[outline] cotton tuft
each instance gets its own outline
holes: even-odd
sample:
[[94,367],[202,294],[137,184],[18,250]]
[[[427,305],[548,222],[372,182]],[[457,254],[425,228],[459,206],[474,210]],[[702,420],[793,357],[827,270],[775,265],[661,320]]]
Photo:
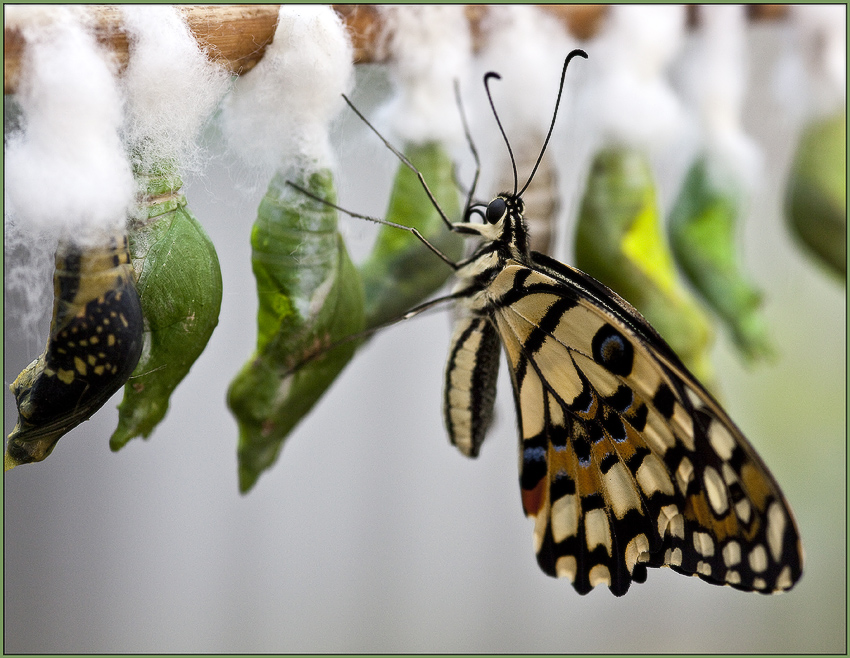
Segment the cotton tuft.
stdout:
[[847,52],[846,29],[847,22],[846,5],[842,4],[826,5],[797,5],[789,7],[789,17],[785,29],[785,51],[777,61],[774,82],[775,94],[794,120],[799,122],[811,117],[823,117],[840,111],[846,104],[846,66]]
[[700,127],[702,145],[709,158],[709,171],[719,186],[726,189],[752,189],[760,177],[762,169],[762,157],[757,145],[743,130],[742,117],[748,67],[747,56],[745,7],[738,5],[705,5],[700,7],[700,25],[682,62],[677,74],[684,100],[692,110]]
[[19,6],[17,14],[26,42],[19,87],[16,98],[22,112],[22,131],[10,137],[6,149],[6,179],[7,219],[35,230],[67,229],[85,226],[121,229],[133,197],[133,181],[129,164],[119,137],[122,120],[122,99],[109,64],[91,35],[63,7],[53,7],[51,12],[35,7],[29,24],[24,8]]
[[237,80],[233,92],[224,102],[221,120],[222,128],[229,145],[244,161],[266,169],[276,170],[295,159],[298,167],[312,169],[331,166],[333,159],[328,133],[330,123],[344,104],[341,94],[348,92],[353,84],[353,51],[341,18],[328,6],[282,5],[274,39],[255,68]]
[[601,141],[647,149],[663,149],[684,129],[684,117],[681,105],[666,79],[666,70],[682,46],[685,24],[684,7],[669,5],[618,5],[611,7],[605,29],[587,48],[589,56],[587,79],[576,107],[585,126],[581,129],[593,131]]
[[203,124],[217,106],[230,84],[230,74],[220,66],[210,61],[189,30],[185,21],[176,8],[164,5],[121,5],[124,26],[130,41],[130,59],[122,79],[122,86],[127,98],[127,120],[124,137],[135,167],[142,171],[149,171],[162,162],[185,170],[198,170],[200,155],[195,140]]
[[[495,5],[490,7],[481,27],[486,36],[486,44],[477,57],[478,71],[473,92],[477,97],[484,98],[481,80],[485,72],[492,70],[500,74],[503,80],[493,83],[494,96],[498,98],[497,109],[508,134],[512,136],[509,126],[515,126],[517,130],[535,129],[545,134],[551,120],[564,60],[574,45],[556,19],[537,7],[525,5]],[[570,89],[564,91],[564,107],[569,105]],[[576,75],[568,75],[567,84],[571,88]],[[485,112],[491,113],[488,103]]]
[[463,142],[464,136],[454,94],[454,81],[465,82],[468,75],[471,47],[468,23],[463,5],[406,5],[400,6],[380,7],[386,44],[391,60],[389,65],[391,76],[396,86],[396,94],[382,111],[383,118],[388,121],[394,134],[404,141],[419,144],[435,141],[454,146]]

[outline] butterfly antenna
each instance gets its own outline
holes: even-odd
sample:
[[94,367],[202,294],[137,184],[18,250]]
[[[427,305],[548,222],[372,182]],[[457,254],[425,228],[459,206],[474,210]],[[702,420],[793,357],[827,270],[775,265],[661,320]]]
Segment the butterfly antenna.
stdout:
[[473,140],[464,109],[460,92],[459,82],[455,78],[454,85],[454,90],[456,102],[458,108],[466,139],[475,162],[475,172],[471,187],[469,188],[466,199],[463,221],[468,221],[468,217],[470,213],[470,209],[473,204],[473,199],[479,178],[481,166],[479,154]]
[[502,125],[494,104],[489,87],[490,78],[501,79],[501,76],[495,72],[487,72],[484,77],[484,83],[489,102],[498,126],[500,130],[507,147],[512,165],[514,181],[514,196],[516,196],[518,184],[518,179],[516,163],[508,138]]
[[448,218],[430,189],[421,171],[401,152],[388,141],[365,117],[345,94],[341,94],[344,100],[354,112],[373,133],[375,133],[388,149],[408,168],[416,175],[420,183],[432,204],[449,230],[454,230],[451,220]]
[[[563,91],[567,68],[571,60],[576,56],[580,56],[586,59],[588,58],[587,53],[580,49],[575,49],[566,56],[562,72],[559,89],[550,127],[541,150],[533,169],[526,183],[520,191],[518,196],[521,196],[530,184],[538,168],[544,154],[553,131]],[[516,168],[514,165],[514,173],[516,181]]]
[[412,234],[430,250],[454,270],[458,269],[459,265],[441,251],[430,242],[415,228],[390,221],[353,212],[323,198],[313,193],[301,186],[287,179],[286,184],[311,199],[345,214],[353,218],[361,219],[407,231]]

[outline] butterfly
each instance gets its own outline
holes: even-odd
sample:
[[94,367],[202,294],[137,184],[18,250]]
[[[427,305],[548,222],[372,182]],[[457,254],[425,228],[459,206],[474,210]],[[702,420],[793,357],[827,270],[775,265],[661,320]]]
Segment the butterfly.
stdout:
[[[450,440],[466,456],[477,456],[492,419],[501,347],[507,356],[519,424],[519,477],[523,512],[535,520],[533,538],[538,564],[547,575],[569,579],[581,595],[604,583],[617,597],[626,594],[632,582],[645,582],[648,567],[665,567],[716,584],[765,594],[790,589],[802,575],[802,548],[794,517],[774,478],[744,436],[709,392],[693,377],[668,345],[631,304],[591,276],[530,249],[522,196],[532,179],[552,134],[570,59],[587,54],[575,49],[565,59],[552,123],[528,182],[519,190],[514,162],[514,191],[502,193],[486,204],[472,201],[479,171],[468,194],[464,221],[454,224],[440,211],[450,230],[481,240],[473,254],[457,264],[420,236],[421,241],[455,270],[458,281],[452,293],[412,309],[404,318],[451,299],[458,309],[445,372],[443,416]],[[487,83],[501,76],[490,71],[483,80],[498,125],[510,153],[510,145],[494,107]],[[468,141],[479,169],[480,162],[461,111]],[[378,133],[383,142],[405,163],[404,157]],[[434,198],[420,174],[420,180],[433,203]]]

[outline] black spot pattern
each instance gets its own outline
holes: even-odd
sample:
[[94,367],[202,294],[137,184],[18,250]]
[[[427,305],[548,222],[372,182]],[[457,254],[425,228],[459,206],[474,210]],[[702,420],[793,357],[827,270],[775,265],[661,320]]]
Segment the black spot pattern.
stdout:
[[662,382],[658,388],[653,399],[653,405],[657,410],[665,419],[669,419],[673,416],[675,397],[672,391],[667,384]]
[[606,324],[598,330],[592,341],[592,354],[595,361],[615,375],[626,376],[631,373],[634,357],[634,349],[624,336],[611,325]]

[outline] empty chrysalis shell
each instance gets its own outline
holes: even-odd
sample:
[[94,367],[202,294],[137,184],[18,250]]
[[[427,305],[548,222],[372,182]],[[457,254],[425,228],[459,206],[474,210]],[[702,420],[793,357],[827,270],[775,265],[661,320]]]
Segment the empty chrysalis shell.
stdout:
[[789,179],[786,205],[791,228],[796,237],[825,265],[846,280],[846,108],[842,108],[840,112],[830,117],[813,121],[802,134]]
[[[369,256],[360,267],[365,295],[366,326],[371,328],[397,318],[440,288],[452,273],[451,269],[445,266],[412,234],[394,227],[383,225],[380,230],[375,246]],[[447,230],[445,224],[425,192],[416,174],[404,165],[400,165],[395,178],[386,216],[387,220],[415,228],[438,249],[451,259],[459,259],[464,251],[463,239]],[[442,145],[434,141],[419,145],[408,144],[403,153],[423,175],[437,201],[449,219],[460,220],[459,192],[453,176],[454,168],[452,161]]]
[[772,352],[765,321],[760,311],[762,295],[742,274],[736,250],[736,227],[741,205],[741,196],[731,189],[723,189],[710,177],[706,160],[700,159],[690,169],[671,213],[668,227],[672,249],[679,266],[704,300],[730,329],[734,342],[744,356],[750,360],[768,357]]
[[145,320],[144,337],[145,348],[137,366],[127,382],[119,411],[118,425],[110,440],[110,447],[117,451],[135,436],[147,437],[167,413],[170,396],[205,348],[218,320],[222,296],[222,282],[219,262],[213,245],[203,228],[188,208],[185,196],[179,192],[182,182],[176,174],[165,171],[159,174],[147,176],[147,194],[141,204],[145,217],[131,221],[130,251]]
[[[286,185],[283,175],[277,173],[260,205],[251,236],[253,270],[256,278],[259,305],[257,318],[258,330],[257,349],[232,382],[228,394],[228,404],[239,424],[238,462],[240,491],[247,492],[262,472],[273,464],[289,432],[309,411],[352,357],[357,347],[357,341],[339,342],[364,328],[362,283],[337,230],[337,210]],[[304,174],[295,182],[319,198],[335,203],[336,197],[331,172],[323,170]]]
[[55,257],[53,318],[45,351],[22,371],[10,387],[18,408],[18,422],[8,438],[5,459],[6,470],[20,464],[40,461],[46,458],[63,435],[93,415],[127,380],[141,355],[143,322],[140,300],[136,291],[126,235],[116,234],[99,238],[94,247],[89,239],[85,247],[69,238],[60,241]]
[[610,147],[597,153],[593,162],[579,213],[576,237],[576,265],[629,300],[661,334],[691,371],[704,383],[712,381],[712,371],[708,351],[713,337],[710,323],[691,295],[685,290],[677,274],[661,228],[661,218],[656,199],[655,185],[648,161],[642,153],[631,149]]

